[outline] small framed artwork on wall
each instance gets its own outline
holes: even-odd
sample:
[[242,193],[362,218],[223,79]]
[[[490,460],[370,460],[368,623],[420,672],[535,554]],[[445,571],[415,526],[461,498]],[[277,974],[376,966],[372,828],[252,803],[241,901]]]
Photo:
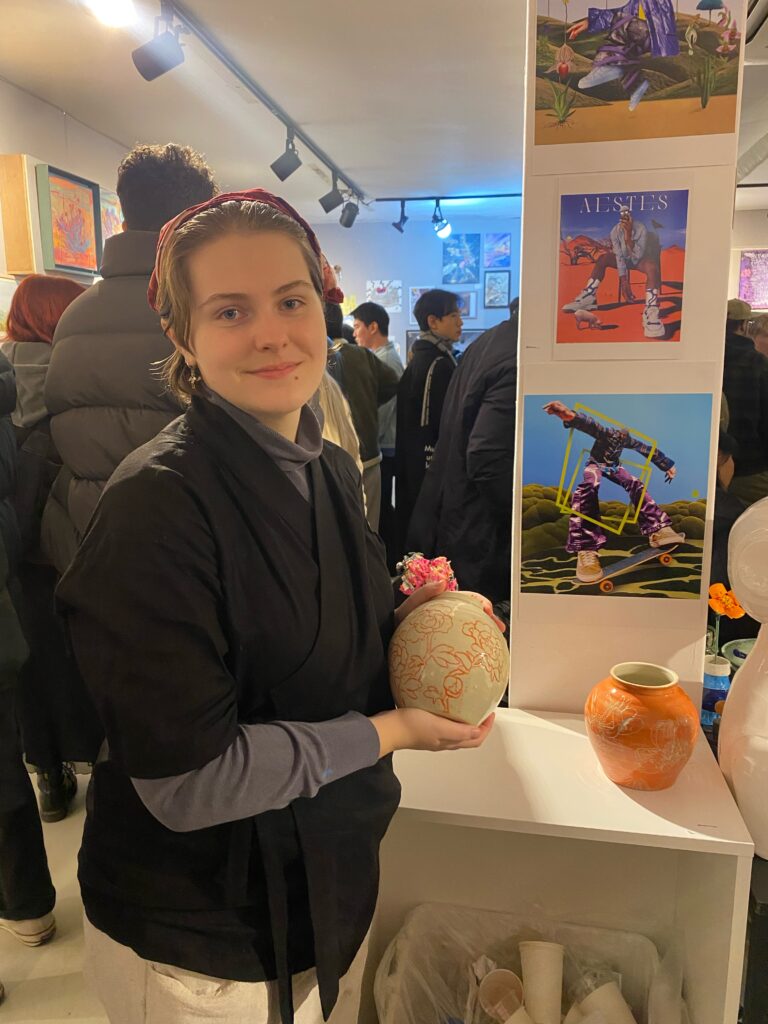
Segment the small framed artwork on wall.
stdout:
[[409,321],[411,325],[416,325],[417,322],[414,313],[414,307],[418,299],[426,292],[438,286],[429,285],[431,286],[411,286],[409,289]]
[[65,270],[95,275],[98,271],[101,242],[101,226],[99,188],[98,184],[44,164],[38,164],[36,168],[38,199],[44,266],[47,271]]
[[463,319],[477,319],[477,293],[472,291],[455,292],[458,299],[459,311]]
[[499,308],[507,308],[510,300],[510,271],[486,271],[484,277],[484,305],[486,309]]

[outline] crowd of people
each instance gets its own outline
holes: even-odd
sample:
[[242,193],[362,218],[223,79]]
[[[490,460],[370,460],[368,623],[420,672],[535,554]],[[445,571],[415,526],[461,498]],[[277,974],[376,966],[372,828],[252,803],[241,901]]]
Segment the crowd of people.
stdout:
[[[421,331],[404,366],[383,307],[365,301],[345,320],[335,274],[310,226],[283,200],[261,189],[223,194],[204,159],[185,146],[136,146],[117,170],[125,230],[106,241],[100,280],[87,289],[61,277],[31,274],[16,288],[0,353],[0,926],[31,947],[53,937],[55,899],[40,824],[64,818],[78,787],[74,764],[92,772],[79,875],[84,905],[88,971],[113,1023],[187,1021],[216,1001],[218,1019],[319,1022],[325,1013],[336,1024],[356,1019],[367,934],[376,901],[378,846],[399,799],[390,756],[397,749],[443,750],[482,745],[493,720],[475,729],[419,712],[393,709],[385,653],[394,626],[445,585],[431,583],[395,607],[397,563],[411,550],[450,558],[461,587],[486,596],[486,612],[509,623],[511,526],[516,416],[518,306],[456,358],[463,326],[457,294],[439,288],[422,293],[413,310]],[[746,505],[768,494],[768,320],[734,299],[728,310],[712,575],[726,573],[727,533]]]

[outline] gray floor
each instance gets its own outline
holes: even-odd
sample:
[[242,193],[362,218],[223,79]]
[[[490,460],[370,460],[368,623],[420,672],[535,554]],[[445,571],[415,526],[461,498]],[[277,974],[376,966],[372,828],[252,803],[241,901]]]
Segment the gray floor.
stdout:
[[107,1024],[107,1019],[97,999],[87,988],[81,972],[83,947],[82,909],[76,877],[76,860],[84,819],[84,799],[88,776],[78,776],[79,791],[71,813],[64,821],[44,826],[45,839],[50,867],[57,893],[56,918],[58,927],[57,934],[47,945],[34,949],[27,948],[6,932],[0,930],[0,977],[6,989],[6,1000],[0,1007],[0,1023],[5,1024],[31,1024],[35,1022],[80,1024]]

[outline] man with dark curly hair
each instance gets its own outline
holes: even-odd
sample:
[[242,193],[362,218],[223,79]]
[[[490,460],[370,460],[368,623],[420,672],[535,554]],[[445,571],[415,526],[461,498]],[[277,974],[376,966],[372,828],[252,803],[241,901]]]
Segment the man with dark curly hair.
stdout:
[[123,231],[105,241],[101,272],[102,278],[68,308],[55,333],[45,392],[46,405],[50,413],[52,435],[64,464],[52,489],[43,518],[43,540],[46,552],[61,575],[75,552],[105,484],[120,462],[133,450],[150,440],[182,411],[160,381],[156,364],[172,354],[173,348],[161,330],[158,315],[147,305],[146,292],[154,261],[158,234],[163,225],[184,209],[212,198],[219,190],[212,173],[202,156],[187,146],[171,143],[163,145],[138,145],[121,161],[116,184],[124,218]]

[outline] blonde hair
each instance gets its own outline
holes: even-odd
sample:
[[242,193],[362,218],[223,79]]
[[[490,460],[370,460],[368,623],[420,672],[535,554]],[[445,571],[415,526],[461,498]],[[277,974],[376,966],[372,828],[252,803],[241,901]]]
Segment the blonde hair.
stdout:
[[324,417],[323,438],[341,447],[353,457],[361,474],[363,469],[360,457],[360,443],[354,427],[348,403],[340,387],[326,370],[323,375],[318,392],[318,400]]
[[[293,219],[270,205],[253,201],[238,202],[233,200],[202,211],[180,226],[168,239],[163,248],[157,268],[158,289],[157,304],[164,333],[172,330],[181,348],[191,354],[190,338],[192,297],[188,268],[188,257],[200,247],[228,234],[271,231],[284,234],[296,241],[303,253],[313,287],[322,299],[323,284],[320,260],[312,248],[302,227]],[[190,380],[191,369],[187,364],[181,351],[177,350],[160,364],[160,371],[169,391],[185,403],[189,403],[196,387]]]

